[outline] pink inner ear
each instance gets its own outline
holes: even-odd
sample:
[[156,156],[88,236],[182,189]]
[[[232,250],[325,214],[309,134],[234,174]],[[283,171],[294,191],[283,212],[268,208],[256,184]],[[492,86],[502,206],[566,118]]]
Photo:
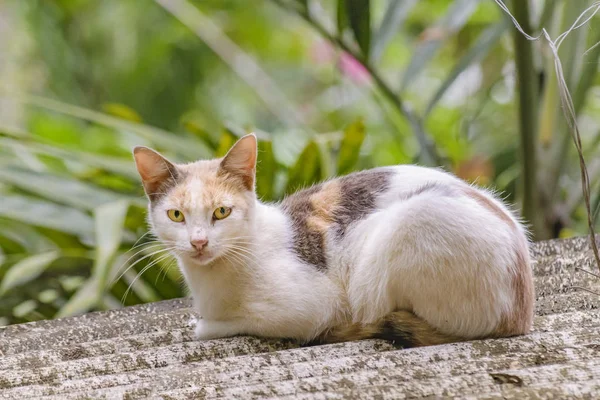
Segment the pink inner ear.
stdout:
[[242,138],[232,147],[224,158],[221,163],[221,168],[225,171],[236,176],[242,177],[245,185],[249,189],[253,188],[257,153],[257,146],[256,137],[252,134]]
[[140,175],[147,194],[149,195],[158,191],[162,183],[168,179],[171,178],[175,167],[158,153],[150,149],[142,147],[138,147],[134,149],[134,156],[137,169]]

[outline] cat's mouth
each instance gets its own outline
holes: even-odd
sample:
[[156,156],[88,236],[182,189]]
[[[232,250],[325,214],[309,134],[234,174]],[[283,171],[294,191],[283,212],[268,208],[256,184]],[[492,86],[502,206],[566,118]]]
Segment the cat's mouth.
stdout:
[[194,252],[190,254],[189,255],[190,258],[195,261],[201,263],[206,263],[210,261],[214,258],[213,255],[208,252],[204,251],[202,252]]

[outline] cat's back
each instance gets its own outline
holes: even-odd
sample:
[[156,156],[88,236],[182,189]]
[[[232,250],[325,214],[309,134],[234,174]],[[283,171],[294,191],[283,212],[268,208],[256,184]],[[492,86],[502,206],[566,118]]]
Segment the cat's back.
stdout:
[[441,170],[409,165],[376,168],[353,173],[324,182],[299,191],[285,198],[281,204],[281,209],[289,218],[294,234],[293,248],[302,260],[321,269],[326,269],[327,260],[325,245],[327,238],[340,242],[354,223],[364,219],[374,212],[391,204],[402,200],[421,190],[455,184],[465,184],[455,177]]

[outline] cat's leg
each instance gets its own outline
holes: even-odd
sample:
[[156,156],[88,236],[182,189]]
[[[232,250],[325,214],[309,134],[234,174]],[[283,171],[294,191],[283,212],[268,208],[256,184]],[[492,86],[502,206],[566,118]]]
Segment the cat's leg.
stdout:
[[236,319],[234,320],[211,320],[199,319],[196,324],[195,331],[195,337],[199,340],[205,340],[229,337],[238,335],[243,333],[244,329],[244,325],[242,321]]

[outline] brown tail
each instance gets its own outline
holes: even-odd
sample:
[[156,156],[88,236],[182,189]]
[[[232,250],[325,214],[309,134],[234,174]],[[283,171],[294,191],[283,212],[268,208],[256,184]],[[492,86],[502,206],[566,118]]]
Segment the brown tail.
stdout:
[[334,328],[326,332],[314,341],[323,344],[373,338],[377,338],[391,341],[396,346],[404,348],[434,345],[461,341],[465,339],[441,333],[422,319],[410,312],[406,311],[397,311],[389,314],[380,320],[372,324],[355,324]]

